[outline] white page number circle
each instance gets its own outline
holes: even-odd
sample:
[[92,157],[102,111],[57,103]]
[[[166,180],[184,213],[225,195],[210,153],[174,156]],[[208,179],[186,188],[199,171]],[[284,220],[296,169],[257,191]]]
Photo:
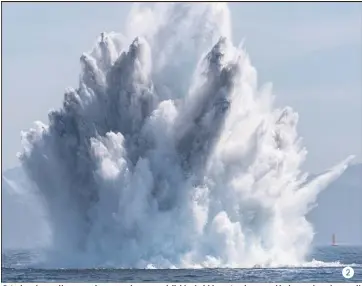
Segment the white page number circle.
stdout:
[[349,279],[353,277],[354,275],[354,271],[352,267],[346,266],[348,267],[343,268],[342,273],[343,277],[347,279]]

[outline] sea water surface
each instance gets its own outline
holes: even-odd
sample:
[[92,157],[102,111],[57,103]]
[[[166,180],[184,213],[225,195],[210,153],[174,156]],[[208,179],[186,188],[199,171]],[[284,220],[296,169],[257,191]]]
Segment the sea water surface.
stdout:
[[[326,246],[314,248],[308,259],[312,262],[306,264],[301,267],[233,269],[223,268],[191,269],[87,269],[40,269],[29,267],[35,256],[29,252],[19,251],[4,251],[2,258],[2,282],[8,283],[43,282],[132,282],[205,282],[209,283],[214,282],[267,282],[280,283],[311,282],[315,283],[320,282],[362,282],[362,246]],[[342,269],[349,264],[354,270],[354,276],[349,279],[345,279],[342,274]]]

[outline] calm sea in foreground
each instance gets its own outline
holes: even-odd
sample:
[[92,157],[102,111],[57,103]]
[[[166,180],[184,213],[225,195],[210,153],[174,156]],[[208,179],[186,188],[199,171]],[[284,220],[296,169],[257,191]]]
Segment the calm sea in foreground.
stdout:
[[[263,268],[241,269],[188,269],[170,270],[164,269],[160,270],[154,269],[80,269],[41,269],[29,268],[28,265],[32,258],[30,253],[15,251],[6,251],[2,256],[2,282],[8,283],[13,282],[96,282],[182,282],[245,282],[278,282],[282,283],[303,282],[362,282],[362,247],[342,246],[332,247],[316,247],[310,256],[311,261],[313,259],[325,262],[321,264],[314,263],[312,267],[284,268]],[[342,275],[342,270],[345,265],[350,265],[354,270],[354,277],[350,279],[345,279]]]

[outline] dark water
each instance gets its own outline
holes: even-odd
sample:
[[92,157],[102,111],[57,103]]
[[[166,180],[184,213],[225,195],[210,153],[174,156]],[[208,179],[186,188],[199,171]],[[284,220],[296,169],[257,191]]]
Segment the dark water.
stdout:
[[[278,282],[282,283],[303,282],[362,282],[362,247],[342,246],[335,247],[323,247],[315,248],[309,258],[310,260],[314,259],[325,263],[312,262],[304,267],[292,268],[263,268],[241,269],[186,269],[170,270],[166,269],[158,270],[126,269],[37,269],[27,267],[35,257],[23,252],[9,251],[2,255],[2,282],[65,282],[137,282],[245,282]],[[354,270],[354,276],[350,279],[345,279],[342,275],[342,270],[345,265],[350,265]]]

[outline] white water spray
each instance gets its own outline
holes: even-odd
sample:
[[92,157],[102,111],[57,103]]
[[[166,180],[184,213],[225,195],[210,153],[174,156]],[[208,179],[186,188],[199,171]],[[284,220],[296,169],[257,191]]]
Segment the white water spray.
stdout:
[[307,155],[296,132],[298,116],[291,108],[274,109],[270,87],[258,89],[256,72],[243,50],[233,46],[230,31],[229,12],[226,4],[190,4],[178,3],[135,7],[130,14],[126,35],[103,33],[92,51],[81,56],[82,69],[78,89],[67,89],[62,109],[49,113],[49,125],[36,122],[36,127],[23,135],[23,149],[20,158],[29,176],[36,184],[45,202],[53,239],[47,263],[65,267],[173,267],[237,267],[299,265],[303,263],[313,236],[312,226],[306,221],[305,216],[314,204],[318,193],[343,172],[351,157],[310,182],[306,182],[307,174],[301,174],[300,167]]

